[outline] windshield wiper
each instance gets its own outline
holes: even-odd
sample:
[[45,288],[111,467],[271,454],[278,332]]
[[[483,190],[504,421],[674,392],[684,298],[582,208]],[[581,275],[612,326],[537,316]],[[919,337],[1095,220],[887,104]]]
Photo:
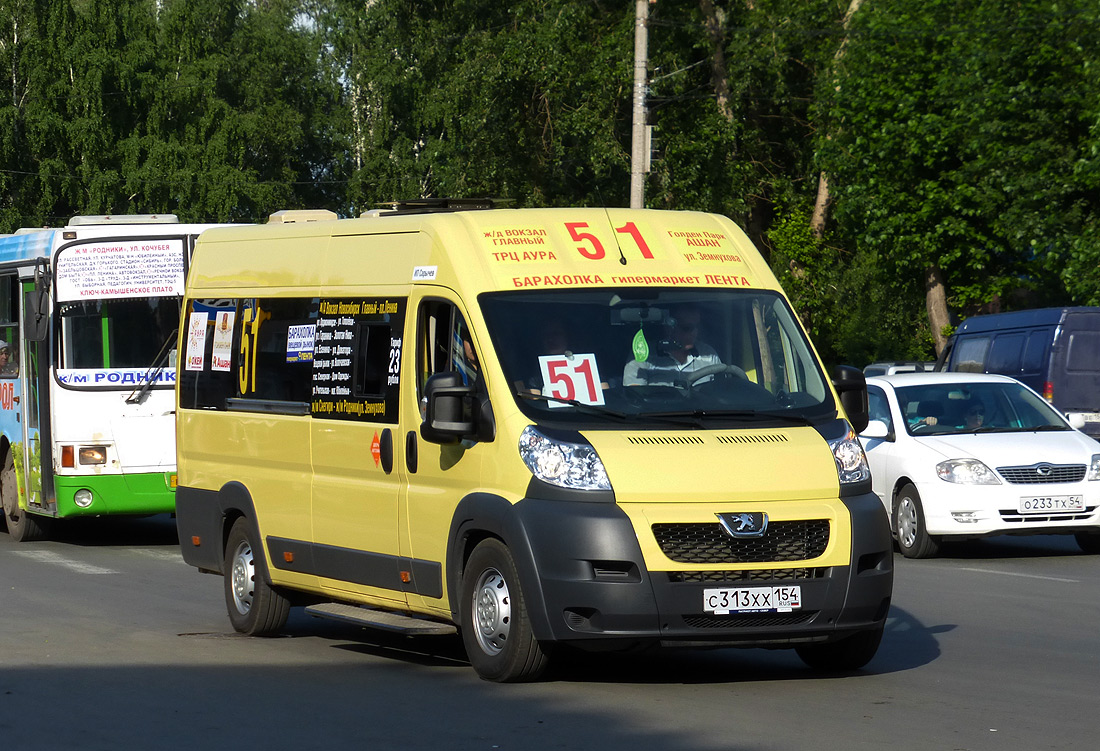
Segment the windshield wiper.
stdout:
[[128,404],[140,403],[152,387],[155,379],[164,368],[171,350],[170,345],[175,342],[178,332],[178,327],[168,337],[150,367],[145,373],[142,385],[131,393],[125,400]]
[[698,409],[691,411],[656,413],[645,415],[649,417],[688,417],[696,419],[717,418],[731,418],[749,420],[779,420],[801,425],[811,425],[815,423],[805,416],[790,413],[750,410],[716,410]]
[[603,406],[590,404],[573,399],[552,396],[536,393],[517,391],[516,396],[522,399],[545,402],[554,402],[566,404],[577,408],[581,411],[591,414],[612,417],[623,420],[635,420],[637,416],[616,411]]
[[1026,432],[1035,431],[1033,432],[1050,431],[1064,431],[1070,429],[1063,425],[1049,424],[1046,425],[1021,428],[1022,431]]

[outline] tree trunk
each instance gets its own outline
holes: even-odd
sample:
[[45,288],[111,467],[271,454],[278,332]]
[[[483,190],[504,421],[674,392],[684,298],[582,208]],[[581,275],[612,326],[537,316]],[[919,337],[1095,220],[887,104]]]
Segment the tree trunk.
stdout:
[[[824,234],[830,197],[827,175],[822,171],[819,175],[819,180],[815,204],[811,220],[811,230],[814,237],[818,239],[822,238]],[[852,16],[860,7],[864,0],[850,0],[849,6],[842,21],[843,35],[839,46],[834,56],[833,72],[835,71],[844,54],[848,40],[847,34]]]
[[927,314],[935,345],[937,358],[942,351],[947,341],[943,331],[951,323],[946,302],[946,294],[943,271],[936,264],[925,269],[924,278]]
[[712,83],[715,93],[719,110],[723,117],[729,122],[733,122],[734,116],[730,103],[730,93],[728,72],[724,51],[724,38],[718,13],[712,0],[700,0],[699,5],[704,20],[704,24],[711,51]]

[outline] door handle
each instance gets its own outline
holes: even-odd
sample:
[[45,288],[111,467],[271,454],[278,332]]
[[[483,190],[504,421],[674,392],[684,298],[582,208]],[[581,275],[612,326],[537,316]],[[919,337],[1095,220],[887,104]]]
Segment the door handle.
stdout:
[[408,431],[406,438],[406,466],[410,474],[417,472],[418,462],[417,436],[415,431]]
[[386,474],[391,474],[393,467],[393,445],[392,434],[389,428],[385,428],[382,432],[379,443],[380,457],[380,462],[383,469]]

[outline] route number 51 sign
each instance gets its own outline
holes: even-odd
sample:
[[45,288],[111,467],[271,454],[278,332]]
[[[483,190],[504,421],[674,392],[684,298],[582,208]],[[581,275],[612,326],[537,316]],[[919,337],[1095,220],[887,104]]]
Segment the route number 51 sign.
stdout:
[[[540,356],[539,360],[544,386],[543,395],[594,405],[603,405],[605,401],[594,354],[574,354],[567,355],[550,355]],[[547,404],[553,408],[570,406],[564,402],[551,401]]]

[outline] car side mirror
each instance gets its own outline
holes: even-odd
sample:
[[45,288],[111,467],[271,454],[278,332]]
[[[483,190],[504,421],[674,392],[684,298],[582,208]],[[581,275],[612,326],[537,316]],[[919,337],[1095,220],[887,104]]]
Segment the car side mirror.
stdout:
[[1083,415],[1079,413],[1073,413],[1066,416],[1070,426],[1077,430],[1081,430],[1086,426],[1086,421]]
[[885,422],[878,420],[870,420],[863,431],[859,432],[861,437],[871,439],[879,439],[891,441],[895,438]]
[[869,421],[868,397],[865,377],[862,371],[857,368],[849,366],[839,366],[834,369],[832,383],[838,394],[841,405],[856,433],[862,433],[867,426]]
[[425,384],[424,395],[426,402],[425,416],[420,428],[421,437],[426,441],[439,444],[453,444],[465,439],[481,441],[492,441],[495,436],[495,423],[492,410],[487,398],[476,385],[465,384],[460,374],[456,372],[445,372],[431,376]]

